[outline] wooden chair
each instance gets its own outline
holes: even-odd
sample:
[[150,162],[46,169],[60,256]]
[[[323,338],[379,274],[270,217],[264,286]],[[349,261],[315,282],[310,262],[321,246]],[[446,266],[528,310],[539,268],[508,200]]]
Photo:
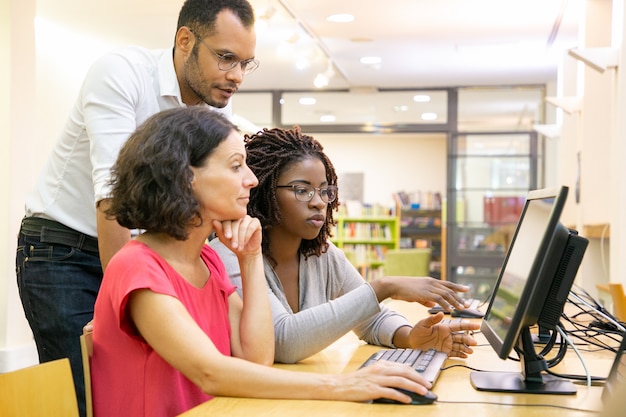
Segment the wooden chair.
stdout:
[[82,360],[84,375],[86,414],[87,417],[93,417],[93,402],[91,384],[90,361],[93,351],[92,332],[80,335],[80,340]]
[[623,285],[620,283],[608,283],[608,285],[612,300],[613,304],[613,311],[616,318],[621,321],[626,322],[626,295],[624,291]]
[[79,413],[69,359],[64,358],[5,373],[0,375],[0,414],[4,417],[78,417]]

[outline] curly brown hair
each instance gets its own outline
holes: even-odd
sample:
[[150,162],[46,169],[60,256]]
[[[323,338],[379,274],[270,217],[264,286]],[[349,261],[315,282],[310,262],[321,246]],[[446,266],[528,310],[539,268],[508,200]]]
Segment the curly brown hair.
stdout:
[[199,226],[201,222],[200,207],[191,185],[194,174],[191,167],[203,167],[213,152],[237,127],[220,114],[205,107],[194,107],[169,109],[155,114],[138,127],[123,146],[113,167],[110,183],[112,187],[111,204],[105,213],[108,217],[116,219],[121,226],[131,229],[143,229],[150,232],[165,233],[179,240],[185,240],[188,236],[190,227]]
[[[265,231],[282,222],[282,214],[279,208],[276,196],[277,181],[280,175],[294,163],[310,158],[319,159],[325,166],[326,178],[329,185],[337,185],[337,176],[333,164],[323,151],[323,147],[317,140],[310,136],[302,133],[299,125],[288,130],[276,128],[270,129],[264,129],[253,135],[245,135],[244,139],[247,153],[247,163],[260,182],[257,187],[251,190],[248,212],[250,216],[257,217],[260,221]],[[333,213],[340,205],[337,197],[333,202],[329,203],[325,222],[320,232],[316,238],[311,240],[302,240],[299,251],[307,257],[313,255],[319,256],[328,249],[328,240],[332,235],[332,230],[335,223]],[[266,232],[263,236],[262,248],[263,252],[269,259],[273,259],[270,252],[270,237]]]

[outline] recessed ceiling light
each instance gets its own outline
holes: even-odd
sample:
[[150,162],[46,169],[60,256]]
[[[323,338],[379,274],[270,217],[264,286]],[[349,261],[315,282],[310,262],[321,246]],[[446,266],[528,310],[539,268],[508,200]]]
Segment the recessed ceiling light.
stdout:
[[426,112],[421,115],[422,120],[430,121],[438,119],[437,118],[437,114],[435,113],[430,112]]
[[416,102],[429,102],[431,99],[431,97],[427,95],[420,94],[413,96],[413,100]]
[[341,23],[346,23],[354,21],[354,16],[350,14],[346,13],[339,13],[341,14],[336,14],[328,16],[326,20],[330,22]]
[[316,104],[316,99],[313,97],[302,97],[299,99],[299,103],[302,105],[312,105]]
[[334,122],[336,119],[335,115],[331,114],[325,114],[320,117],[320,121],[323,122]]
[[404,105],[397,105],[399,106],[394,106],[394,111],[399,112],[407,112],[409,110],[408,106]]
[[374,56],[371,56],[367,57],[362,57],[359,61],[363,64],[370,65],[379,64],[382,62],[382,58],[380,57]]

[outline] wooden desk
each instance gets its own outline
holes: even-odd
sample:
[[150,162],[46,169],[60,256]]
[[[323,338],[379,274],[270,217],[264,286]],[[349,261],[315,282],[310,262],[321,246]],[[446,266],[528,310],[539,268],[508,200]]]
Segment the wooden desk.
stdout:
[[[180,417],[226,416],[235,417],[264,416],[310,417],[347,416],[367,417],[372,416],[415,416],[488,417],[492,416],[505,417],[549,417],[590,417],[600,410],[602,386],[577,385],[577,395],[551,395],[494,393],[477,391],[470,385],[470,369],[459,367],[443,370],[432,390],[439,396],[438,402],[431,405],[405,405],[371,404],[331,401],[295,400],[271,400],[218,397],[184,413]],[[353,333],[349,333],[323,351],[295,365],[276,364],[279,368],[310,372],[331,373],[342,373],[357,369],[379,347],[363,344]],[[519,363],[512,361],[504,361],[499,358],[481,335],[477,335],[478,345],[469,359],[448,359],[445,366],[464,364],[474,368],[483,370],[520,371]],[[610,352],[602,351],[593,353],[583,352],[587,366],[594,376],[607,376],[614,358]],[[556,373],[584,374],[584,368],[571,348],[564,361],[555,368]],[[423,316],[425,309],[418,305],[393,301],[392,307],[410,318]],[[553,407],[560,406],[591,411],[580,411]]]

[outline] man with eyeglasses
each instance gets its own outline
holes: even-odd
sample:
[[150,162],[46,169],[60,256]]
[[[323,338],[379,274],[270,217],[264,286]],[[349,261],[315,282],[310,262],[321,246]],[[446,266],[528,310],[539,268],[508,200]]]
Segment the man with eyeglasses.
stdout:
[[[103,214],[108,204],[110,171],[120,148],[134,130],[153,114],[171,108],[190,106],[206,106],[231,116],[230,99],[237,91],[246,76],[260,65],[255,58],[256,40],[253,9],[247,0],[186,0],[180,10],[173,48],[158,50],[130,47],[117,50],[97,60],[88,72],[71,113],[33,192],[28,196],[18,239],[16,267],[19,292],[28,322],[33,332],[41,363],[68,356],[71,362],[81,415],[85,415],[84,385],[79,338],[85,324],[92,319],[95,300],[107,262],[131,237],[131,232]],[[160,169],[146,161],[146,168]]]

